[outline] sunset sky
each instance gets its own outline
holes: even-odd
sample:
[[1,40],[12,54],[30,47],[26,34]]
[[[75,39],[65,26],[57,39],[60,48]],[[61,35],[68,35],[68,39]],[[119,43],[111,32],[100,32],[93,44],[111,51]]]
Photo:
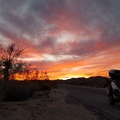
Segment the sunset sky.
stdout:
[[24,60],[30,63],[35,67],[36,67],[40,70],[44,70],[48,72],[50,79],[65,79],[73,77],[77,77],[102,76],[108,76],[108,71],[111,69],[120,69],[120,0],[0,0],[0,43],[7,45],[13,42],[17,44],[22,48],[25,48],[24,53],[21,57]]

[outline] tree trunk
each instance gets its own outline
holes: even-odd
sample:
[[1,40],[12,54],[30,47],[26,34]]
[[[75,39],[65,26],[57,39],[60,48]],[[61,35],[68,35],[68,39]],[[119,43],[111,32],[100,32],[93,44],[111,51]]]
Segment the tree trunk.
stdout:
[[4,73],[4,81],[7,81],[5,82],[9,81],[9,69],[5,68]]
[[10,70],[12,63],[11,65],[11,60],[7,60],[3,63],[5,64],[4,68],[5,66],[4,73],[4,81],[7,81],[5,82],[9,81],[9,68]]

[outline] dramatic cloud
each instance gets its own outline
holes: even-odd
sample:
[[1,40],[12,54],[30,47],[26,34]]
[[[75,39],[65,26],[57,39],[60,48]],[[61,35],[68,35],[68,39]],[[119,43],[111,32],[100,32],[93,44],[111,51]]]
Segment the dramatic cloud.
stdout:
[[14,42],[25,48],[25,52],[21,59],[23,59],[34,64],[41,70],[43,69],[48,71],[50,75],[51,79],[61,78],[65,78],[83,76],[90,76],[99,75],[108,76],[108,70],[113,68],[116,69],[120,69],[120,64],[118,61],[120,58],[119,45],[120,47],[120,13],[119,15],[120,7],[120,0],[10,0],[0,0],[0,40],[1,44],[8,44]]

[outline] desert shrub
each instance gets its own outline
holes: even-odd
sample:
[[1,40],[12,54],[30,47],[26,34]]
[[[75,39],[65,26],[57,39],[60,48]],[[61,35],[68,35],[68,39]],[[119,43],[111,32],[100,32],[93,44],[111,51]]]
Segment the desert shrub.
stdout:
[[28,80],[24,81],[18,81],[12,80],[10,81],[6,84],[5,85],[3,81],[1,82],[0,80],[0,100],[2,100],[2,99],[6,101],[22,101],[27,99],[33,96],[33,95],[36,91],[43,90],[49,92],[50,92],[51,89],[53,85],[54,84],[50,81],[42,81],[36,80],[26,81]]
[[6,89],[5,90],[5,96],[4,100],[7,101],[18,101],[25,100],[27,97],[27,90],[26,89],[21,87],[17,85],[18,86],[7,85]]
[[0,101],[4,99],[5,92],[5,88],[4,90],[5,86],[4,81],[2,80],[0,80]]
[[29,81],[29,87],[30,85],[32,89],[33,87],[34,91],[45,90],[51,90],[51,85],[52,87],[51,82],[52,81],[46,81],[48,80],[43,81],[37,80],[31,80],[33,81]]
[[51,81],[51,87],[54,88],[58,88],[58,84],[57,81]]
[[41,86],[41,90],[49,90],[50,91],[51,90],[51,86],[48,84],[44,84]]
[[49,90],[50,92],[51,88],[51,82],[46,80],[47,81],[43,81],[43,83],[41,85],[41,90]]
[[30,96],[31,98],[34,93],[34,91],[31,87],[30,89],[30,86],[27,86],[27,82],[22,82],[10,81],[7,85],[5,89],[5,93],[4,98],[5,101],[22,101],[28,99]]
[[15,87],[10,87],[6,88],[5,96],[4,100],[7,101],[17,101],[26,100],[27,98],[27,93],[26,89],[22,89],[24,88],[20,89]]

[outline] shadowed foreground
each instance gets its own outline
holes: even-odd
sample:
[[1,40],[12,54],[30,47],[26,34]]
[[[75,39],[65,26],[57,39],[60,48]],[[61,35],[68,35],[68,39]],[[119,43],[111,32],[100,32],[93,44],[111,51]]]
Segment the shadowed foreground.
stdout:
[[11,120],[9,119],[16,120],[68,120],[66,119],[71,120],[100,120],[94,113],[86,109],[82,103],[66,93],[63,89],[59,88],[53,88],[49,94],[50,95],[48,95],[41,93],[44,91],[37,91],[32,97],[25,101],[19,102],[0,102],[0,119],[3,120]]

